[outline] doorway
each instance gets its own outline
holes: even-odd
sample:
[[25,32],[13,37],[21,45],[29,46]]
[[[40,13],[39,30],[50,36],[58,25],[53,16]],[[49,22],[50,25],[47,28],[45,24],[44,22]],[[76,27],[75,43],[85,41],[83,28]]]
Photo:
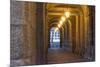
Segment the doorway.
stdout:
[[50,30],[50,48],[60,48],[60,31],[58,30],[55,31],[56,27],[52,27]]

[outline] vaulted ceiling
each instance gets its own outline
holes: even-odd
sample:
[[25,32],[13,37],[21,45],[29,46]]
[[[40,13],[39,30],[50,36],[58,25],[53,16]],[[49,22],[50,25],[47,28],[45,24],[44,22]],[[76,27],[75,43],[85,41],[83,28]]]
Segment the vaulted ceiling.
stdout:
[[54,25],[58,23],[62,15],[64,15],[64,12],[69,11],[70,11],[71,14],[77,14],[78,15],[79,13],[79,16],[82,12],[82,7],[80,5],[76,5],[66,4],[55,4],[51,3],[53,4],[49,3],[48,3],[46,7],[48,19],[47,17],[48,21],[48,22],[50,25],[53,24],[51,25],[55,24]]

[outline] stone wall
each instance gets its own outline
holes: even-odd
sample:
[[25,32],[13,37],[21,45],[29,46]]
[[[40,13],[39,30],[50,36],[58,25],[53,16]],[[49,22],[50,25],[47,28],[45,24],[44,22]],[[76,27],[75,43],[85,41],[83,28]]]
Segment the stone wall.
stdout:
[[15,1],[11,0],[11,6],[10,4],[11,14],[10,12],[11,16],[11,19],[10,28],[11,26],[10,35],[11,33],[10,38],[10,42],[11,42],[10,44],[11,48],[10,46],[11,52],[10,56],[11,60],[11,65],[22,65],[35,64],[36,60],[36,42],[35,44],[36,40],[36,35],[35,37],[36,33],[36,26],[35,28],[36,24],[35,18],[36,14],[36,8],[35,10],[36,6],[35,3],[31,2],[27,2]]
[[21,47],[22,43],[22,39],[21,39],[23,35],[22,32],[23,23],[21,22],[23,21],[22,14],[23,3],[21,2],[11,1],[11,6],[10,7],[11,11],[10,15],[11,13],[11,20],[9,21],[11,21],[10,25],[11,29],[10,27],[11,36],[10,34],[11,40],[10,38],[11,46],[11,59],[17,59],[21,58],[22,55],[21,52],[22,45]]

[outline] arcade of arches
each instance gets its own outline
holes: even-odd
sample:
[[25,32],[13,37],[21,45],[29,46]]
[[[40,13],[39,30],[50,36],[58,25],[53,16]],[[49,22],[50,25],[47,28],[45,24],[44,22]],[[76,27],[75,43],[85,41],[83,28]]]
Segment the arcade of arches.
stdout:
[[[11,64],[14,65],[22,65],[47,64],[62,63],[77,62],[94,61],[95,59],[95,40],[94,42],[95,36],[94,38],[95,32],[95,13],[95,8],[94,6],[80,5],[65,4],[47,3],[29,2],[25,2],[13,1],[11,0]],[[58,26],[59,22],[64,14],[64,12],[70,12],[70,16],[64,20],[63,24],[60,26]],[[55,31],[55,29],[56,28],[59,30]],[[51,31],[53,27],[53,32]]]

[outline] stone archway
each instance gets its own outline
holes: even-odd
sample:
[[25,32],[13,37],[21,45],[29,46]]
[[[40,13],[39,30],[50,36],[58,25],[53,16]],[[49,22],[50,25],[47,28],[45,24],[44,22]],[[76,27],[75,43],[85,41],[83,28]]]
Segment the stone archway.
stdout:
[[49,32],[51,33],[49,33],[50,35],[49,39],[50,41],[50,48],[60,48],[60,30],[55,31],[56,27],[52,27]]

